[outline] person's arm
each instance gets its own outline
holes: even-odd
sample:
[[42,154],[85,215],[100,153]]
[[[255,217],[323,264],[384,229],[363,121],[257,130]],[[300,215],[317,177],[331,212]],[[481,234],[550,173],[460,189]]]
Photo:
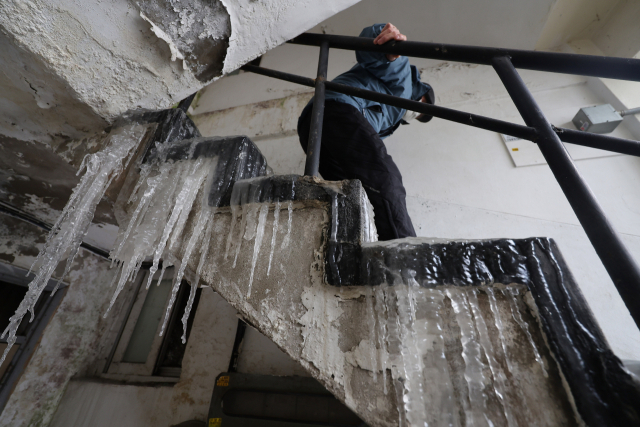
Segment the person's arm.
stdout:
[[[405,80],[411,77],[408,58],[398,55],[389,55],[377,52],[363,51],[356,51],[356,58],[359,64],[385,83],[394,93],[394,95],[401,96],[406,89]],[[384,44],[391,40],[405,41],[407,39],[393,24],[376,24],[366,28],[361,32],[360,37],[365,37],[374,38],[374,44]]]

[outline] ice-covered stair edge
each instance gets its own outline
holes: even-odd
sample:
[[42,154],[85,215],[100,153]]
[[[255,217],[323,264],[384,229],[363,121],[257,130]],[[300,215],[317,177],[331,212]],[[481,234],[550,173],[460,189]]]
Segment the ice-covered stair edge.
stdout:
[[[373,231],[373,220],[363,212],[368,212],[365,193],[358,181],[328,182],[309,177],[289,176],[273,176],[266,178],[238,182],[234,187],[231,208],[218,208],[212,236],[224,235],[224,239],[213,237],[209,243],[209,260],[201,271],[200,282],[210,286],[231,303],[248,322],[256,327],[307,369],[341,400],[345,402],[344,375],[324,376],[325,370],[317,342],[311,342],[334,332],[332,327],[323,328],[312,320],[303,302],[302,292],[318,293],[325,297],[336,289],[326,287],[325,265],[325,253],[329,244],[352,243],[362,244]],[[386,415],[377,410],[360,416],[372,425],[371,419],[378,418],[393,423],[397,416],[387,416],[393,409],[391,402],[385,402]],[[323,302],[314,309],[322,313],[331,313],[330,302]],[[184,245],[172,254],[180,259],[188,249]],[[193,259],[189,261],[189,270],[196,272],[197,264]],[[342,364],[344,353],[338,352],[333,359]],[[324,330],[320,335],[313,333],[303,340],[303,333]],[[306,327],[300,326],[307,321],[311,323]],[[364,218],[370,219],[363,228]]]
[[78,252],[79,247],[89,228],[97,205],[104,196],[111,198],[122,189],[122,177],[132,175],[121,173],[132,170],[151,143],[161,144],[184,138],[192,138],[200,135],[196,127],[183,111],[178,109],[141,112],[124,114],[117,120],[98,144],[100,151],[85,156],[79,168],[78,175],[86,171],[73,192],[62,213],[50,231],[44,246],[31,268],[35,272],[35,276],[24,299],[1,336],[7,336],[8,345],[0,360],[0,366],[4,363],[6,357],[15,341],[15,333],[27,311],[31,310],[33,319],[33,308],[61,260],[67,260],[65,270],[58,279],[58,287],[68,273]]
[[[134,157],[141,163],[130,169],[125,179],[118,184],[119,194],[116,202],[120,226],[118,236],[110,256],[113,268],[117,270],[111,285],[116,284],[110,304],[104,315],[105,318],[126,284],[133,282],[144,261],[151,262],[148,288],[166,249],[172,248],[182,236],[182,231],[195,203],[199,205],[198,232],[191,239],[191,252],[202,237],[200,231],[209,236],[216,207],[230,191],[234,180],[266,174],[269,170],[265,160],[255,145],[245,137],[211,138],[195,138],[185,141],[172,141],[171,137],[198,135],[197,130],[182,112],[169,111],[124,117],[117,127],[109,134],[102,150],[85,158],[78,173],[86,172],[74,190],[62,214],[49,234],[43,249],[34,263],[36,274],[24,299],[1,336],[7,336],[7,346],[0,361],[1,365],[15,341],[17,330],[26,312],[31,310],[31,321],[34,317],[33,308],[59,263],[66,258],[66,267],[58,282],[62,281],[69,271],[93,217],[96,207],[110,186],[129,165]],[[168,257],[163,266],[160,277],[170,265],[176,264],[178,272],[175,276],[170,301],[161,331],[162,336],[187,263]],[[196,279],[183,318],[185,329],[195,294]],[[156,141],[150,151],[144,151],[148,140]],[[201,253],[202,263],[206,258],[206,253]]]
[[[181,283],[186,273],[192,288],[182,317],[183,329],[182,342],[186,343],[186,328],[195,297],[200,272],[208,260],[208,243],[212,235],[217,208],[230,200],[233,186],[236,180],[269,174],[270,170],[264,158],[257,148],[248,138],[241,136],[226,137],[201,137],[159,145],[146,156],[138,173],[130,173],[116,202],[119,214],[120,232],[111,255],[113,262],[120,270],[109,310],[127,283],[133,282],[143,262],[150,262],[148,279],[146,283],[147,290],[155,280],[159,285],[168,267],[175,267],[170,297],[159,334],[164,334]],[[172,251],[180,245],[184,246],[184,253],[179,257],[173,256]],[[192,271],[188,269],[188,261],[197,259],[197,267]],[[192,227],[185,232],[187,223]]]
[[[467,418],[480,425],[527,425],[541,416],[527,407],[533,403],[549,407],[544,414],[549,424],[576,421],[556,365],[542,337],[527,288],[507,279],[504,286],[488,278],[494,267],[481,268],[481,259],[458,257],[451,265],[438,267],[435,252],[422,251],[442,272],[431,285],[422,282],[419,270],[429,266],[398,265],[388,253],[381,257],[389,262],[383,275],[359,273],[359,280],[367,279],[374,287],[346,286],[339,288],[327,285],[332,276],[345,285],[352,272],[344,269],[346,261],[353,261],[350,246],[382,250],[387,247],[410,242],[366,244],[371,218],[363,189],[358,181],[329,183],[309,177],[272,177],[240,182],[234,188],[233,207],[217,211],[208,250],[208,262],[199,269],[199,281],[216,289],[247,320],[303,366],[370,425],[418,425],[427,420],[433,425],[464,425]],[[523,259],[515,256],[517,263],[499,279],[517,278]],[[180,259],[186,252],[186,243],[172,253]],[[194,272],[201,266],[191,257],[188,269]],[[293,200],[282,195],[294,189]],[[340,271],[332,272],[330,257]],[[373,284],[377,277],[386,279]]]
[[[524,331],[522,339],[531,342],[537,336],[542,338],[542,348],[551,356],[545,359],[544,352],[531,346],[530,358],[548,367],[546,378],[559,377],[574,410],[576,424],[598,425],[627,425],[640,422],[640,414],[637,404],[640,399],[640,386],[629,374],[611,350],[588,305],[554,241],[547,238],[505,239],[477,241],[454,241],[439,239],[409,238],[394,241],[363,245],[360,283],[372,286],[382,284],[405,285],[416,284],[426,289],[453,284],[455,288],[480,285],[485,288],[492,312],[497,313],[501,284],[519,284],[528,310],[536,321],[527,326],[524,311],[512,310],[513,316],[495,315],[495,324],[502,344],[508,336],[501,331],[508,325],[505,320]],[[503,375],[488,362],[495,383]],[[505,294],[512,309],[516,301],[512,299],[514,289],[508,289]],[[482,346],[482,326],[480,321],[474,333]],[[504,373],[512,372],[513,362],[501,367]],[[486,359],[490,362],[491,348],[483,349]],[[507,354],[507,348],[503,346],[503,353]],[[555,374],[549,368],[557,368]]]

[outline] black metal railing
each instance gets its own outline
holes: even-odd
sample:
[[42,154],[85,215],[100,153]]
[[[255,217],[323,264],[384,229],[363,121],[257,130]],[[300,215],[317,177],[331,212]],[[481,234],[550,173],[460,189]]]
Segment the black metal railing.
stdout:
[[[561,141],[640,157],[640,142],[555,127],[549,123],[515,68],[606,78],[640,81],[640,59],[622,58],[491,48],[407,41],[399,42],[393,41],[376,46],[371,38],[316,34],[306,33],[288,43],[321,47],[317,78],[313,79],[250,65],[242,66],[243,70],[315,88],[315,94],[305,169],[305,175],[318,176],[325,89],[410,110],[459,123],[509,135],[537,143],[543,155],[634,320],[640,329],[640,269],[609,221],[587,184],[583,179]],[[326,81],[329,48],[369,51],[432,59],[490,65],[496,70],[525,122],[525,126],[438,106]]]

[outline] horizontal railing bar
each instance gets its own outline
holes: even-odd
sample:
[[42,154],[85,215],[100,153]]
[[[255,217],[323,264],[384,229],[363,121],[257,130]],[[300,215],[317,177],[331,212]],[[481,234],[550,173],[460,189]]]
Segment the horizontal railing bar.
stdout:
[[338,92],[410,110],[466,125],[510,135],[524,139],[534,141],[537,137],[536,131],[532,128],[483,116],[412,100],[402,98],[332,82],[326,82],[326,89]]
[[[525,126],[464,112],[443,107],[366,90],[332,82],[325,82],[326,89],[406,109],[475,127],[506,134],[528,140],[535,141],[536,133],[534,129]],[[259,74],[307,86],[314,87],[314,80],[283,72],[245,64],[241,69]]]
[[640,81],[640,59],[536,51],[434,43],[410,41],[392,41],[382,45],[375,45],[372,38],[344,36],[323,34],[305,33],[289,41],[289,43],[302,45],[319,46],[323,41],[328,40],[332,48],[351,50],[361,50],[447,61],[463,62],[476,64],[491,65],[492,58],[508,56],[515,68],[606,78],[634,81]]
[[631,140],[604,135],[591,133],[563,128],[559,128],[554,126],[553,129],[558,135],[563,142],[604,150],[612,152],[640,157],[640,141]]
[[[396,106],[410,110],[427,114],[444,119],[509,135],[535,142],[537,137],[536,131],[529,127],[447,108],[410,100],[326,81],[325,85],[327,89],[370,100]],[[553,128],[563,142],[605,150],[640,157],[640,142],[631,140],[561,128]],[[244,65],[243,70],[311,87],[315,87],[315,80],[313,79],[252,65]]]
[[315,88],[315,79],[309,78],[275,70],[249,64],[245,64],[240,68],[241,70],[253,72],[253,73],[275,78],[282,80],[287,81],[309,87]]

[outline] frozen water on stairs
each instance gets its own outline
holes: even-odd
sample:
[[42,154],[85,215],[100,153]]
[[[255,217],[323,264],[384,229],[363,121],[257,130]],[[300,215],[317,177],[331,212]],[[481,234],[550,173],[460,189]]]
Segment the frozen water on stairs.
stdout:
[[[537,418],[526,409],[527,400],[513,377],[519,370],[512,371],[515,362],[507,349],[506,320],[501,317],[505,311],[513,310],[514,318],[509,327],[520,328],[523,335],[529,336],[529,345],[534,346],[532,364],[541,358],[521,311],[526,309],[521,299],[524,294],[520,285],[498,286],[439,286],[435,288],[420,287],[412,281],[412,273],[399,268],[397,274],[404,276],[406,284],[390,286],[382,284],[364,292],[369,334],[366,339],[374,343],[371,366],[378,372],[371,372],[371,378],[387,395],[386,376],[391,375],[391,383],[397,397],[400,426],[522,426],[525,419],[531,421]],[[460,353],[456,356],[446,342],[451,339],[451,323],[446,327],[446,322],[453,322],[459,331]],[[460,373],[465,383],[465,390],[455,390],[451,369],[462,369]],[[489,405],[497,406],[502,415],[488,410]],[[455,357],[461,356],[462,367],[456,368]],[[505,297],[496,298],[497,293]]]
[[[259,258],[271,204],[274,204],[272,226],[272,234],[268,261],[267,276],[270,272],[279,229],[280,210],[282,209],[282,201],[276,196],[275,200],[267,193],[268,189],[262,187],[269,182],[263,177],[249,179],[240,181],[234,185],[231,197],[231,204],[232,218],[226,243],[225,260],[234,245],[235,249],[233,268],[236,268],[239,253],[244,240],[249,241],[254,240],[247,296],[250,298],[256,265]],[[292,177],[292,194],[287,196],[292,199],[286,202],[288,216],[286,233],[280,245],[280,250],[284,250],[289,247],[293,209],[292,200],[295,196],[295,178]],[[236,239],[234,234],[238,215],[241,215],[239,228]]]

